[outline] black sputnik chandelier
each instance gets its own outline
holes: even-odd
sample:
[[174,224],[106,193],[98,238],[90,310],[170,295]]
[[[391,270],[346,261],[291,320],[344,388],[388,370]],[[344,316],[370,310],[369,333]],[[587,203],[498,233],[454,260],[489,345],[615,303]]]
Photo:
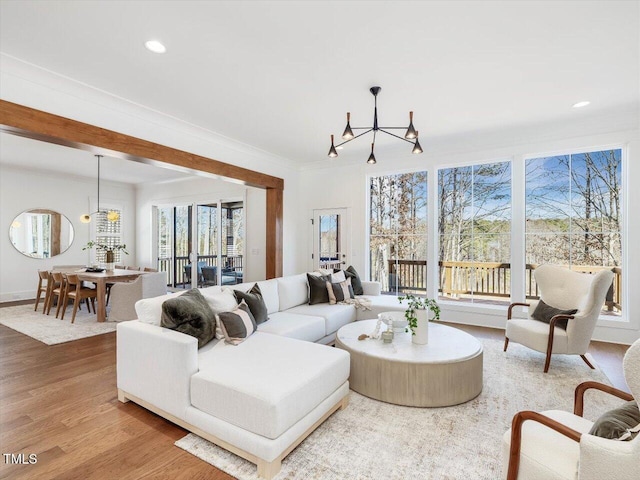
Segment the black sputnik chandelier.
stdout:
[[[371,146],[371,153],[367,161],[368,165],[377,163],[374,153],[375,142],[377,133],[381,132],[412,144],[413,145],[412,154],[419,154],[423,152],[418,139],[418,131],[414,129],[413,120],[413,111],[409,112],[409,123],[408,127],[382,127],[378,125],[377,101],[377,97],[382,88],[378,86],[374,86],[369,89],[374,98],[374,106],[373,127],[350,127],[350,112],[347,112],[347,123],[342,136],[343,142],[334,146],[334,134],[331,135],[331,145],[328,156],[333,158],[338,156],[337,149],[343,145],[371,132],[373,132],[373,140]],[[388,130],[406,130],[404,137],[394,134]],[[354,130],[366,130],[354,136]]]

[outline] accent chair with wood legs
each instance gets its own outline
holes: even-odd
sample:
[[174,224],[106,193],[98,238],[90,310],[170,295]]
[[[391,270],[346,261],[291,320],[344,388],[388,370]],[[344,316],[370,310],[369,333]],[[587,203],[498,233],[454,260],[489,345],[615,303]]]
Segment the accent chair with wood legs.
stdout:
[[[612,395],[626,401],[640,401],[640,339],[628,349],[623,361],[624,375],[631,394],[607,385],[596,382],[584,382],[575,389],[574,413],[558,410],[540,412],[520,411],[513,417],[512,428],[503,435],[503,480],[602,480],[606,479],[627,480],[638,480],[640,473],[640,433],[630,440],[604,438],[590,433],[594,423],[582,417],[585,390],[592,389]],[[623,436],[637,430],[638,426],[630,425]]]
[[[603,270],[594,275],[576,272],[564,267],[549,265],[542,265],[534,270],[535,280],[540,290],[540,299],[548,305],[560,310],[577,310],[576,314],[555,314],[548,323],[531,318],[540,302],[536,300],[526,303],[514,303],[509,306],[507,317],[504,348],[505,353],[511,340],[535,350],[546,354],[544,373],[548,372],[552,354],[562,354],[579,355],[590,368],[594,368],[585,356],[607,293],[615,276],[611,270]],[[528,315],[526,319],[512,318],[512,309],[517,306],[528,306]],[[566,321],[566,329],[558,325]]]

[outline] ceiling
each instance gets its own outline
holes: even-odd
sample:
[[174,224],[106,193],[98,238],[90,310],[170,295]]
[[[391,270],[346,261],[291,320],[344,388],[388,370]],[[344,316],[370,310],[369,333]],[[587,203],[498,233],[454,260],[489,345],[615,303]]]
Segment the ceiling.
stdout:
[[[289,159],[300,165],[326,161],[330,134],[341,135],[347,110],[352,112],[352,126],[370,126],[373,106],[369,86],[382,85],[379,101],[380,125],[406,126],[410,109],[415,112],[414,121],[424,149],[434,138],[566,120],[636,108],[640,102],[639,60],[640,56],[639,2],[635,1],[425,1],[421,2],[255,1],[105,1],[101,2],[5,0],[0,3],[0,48],[2,52],[207,129]],[[359,139],[340,152],[340,156],[366,159],[371,140]],[[160,39],[169,50],[163,55],[151,54],[142,45],[148,39]],[[592,101],[588,107],[573,110],[572,104],[584,100]],[[411,145],[397,145],[410,151]]]
[[[0,131],[0,166],[10,166],[47,173],[60,174],[77,177],[86,177],[94,179],[97,177],[97,160],[91,152],[22,137]],[[147,182],[160,182],[192,177],[193,175],[169,169],[107,156],[101,159],[101,179],[132,184],[137,184]]]

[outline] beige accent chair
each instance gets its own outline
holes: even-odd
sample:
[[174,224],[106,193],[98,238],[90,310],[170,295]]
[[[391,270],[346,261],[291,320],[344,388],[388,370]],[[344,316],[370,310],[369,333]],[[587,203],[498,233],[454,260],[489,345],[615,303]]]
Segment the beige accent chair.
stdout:
[[[541,293],[540,297],[547,305],[564,310],[579,309],[575,315],[557,315],[552,318],[549,324],[530,318],[536,308],[538,301],[527,303],[512,303],[508,309],[504,348],[505,353],[510,340],[546,354],[544,373],[548,372],[552,354],[565,354],[580,355],[590,368],[594,368],[585,356],[607,293],[615,276],[611,270],[603,270],[594,275],[576,272],[564,267],[549,265],[542,265],[534,270],[534,276]],[[527,319],[512,319],[512,309],[516,306],[529,306]],[[556,328],[556,322],[568,319],[567,329]]]
[[557,410],[546,411],[539,413],[531,411],[521,411],[514,416],[511,429],[506,432],[503,438],[503,479],[512,480],[600,480],[608,479],[625,480],[637,480],[639,476],[640,456],[640,435],[629,441],[612,440],[587,434],[594,423],[583,418],[584,392],[588,389],[595,389],[615,396],[627,401],[640,401],[640,340],[637,340],[628,350],[623,361],[624,375],[631,394],[607,385],[595,382],[585,382],[576,387],[574,413]]
[[150,272],[141,275],[134,281],[126,283],[122,282],[114,283],[111,289],[110,296],[111,308],[109,314],[109,321],[113,321],[118,322],[136,319],[135,304],[139,299],[155,297],[167,294],[167,281],[165,272]]

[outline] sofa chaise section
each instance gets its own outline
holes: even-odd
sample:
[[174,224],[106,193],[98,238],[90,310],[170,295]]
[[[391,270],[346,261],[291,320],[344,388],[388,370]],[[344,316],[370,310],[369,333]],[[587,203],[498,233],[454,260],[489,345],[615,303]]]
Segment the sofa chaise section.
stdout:
[[270,478],[278,472],[283,458],[338,408],[346,407],[348,400],[350,359],[346,352],[321,345],[257,331],[237,347],[215,340],[198,351],[196,338],[181,333],[138,321],[118,324],[117,359],[118,399],[123,402],[131,400],[182,427],[256,464],[261,477]]
[[342,351],[321,345],[265,333],[257,332],[240,345],[235,346],[220,342],[199,354],[200,371],[191,377],[191,404],[202,411],[246,430],[274,440],[301,419],[318,404],[347,382],[349,374],[349,355]]

